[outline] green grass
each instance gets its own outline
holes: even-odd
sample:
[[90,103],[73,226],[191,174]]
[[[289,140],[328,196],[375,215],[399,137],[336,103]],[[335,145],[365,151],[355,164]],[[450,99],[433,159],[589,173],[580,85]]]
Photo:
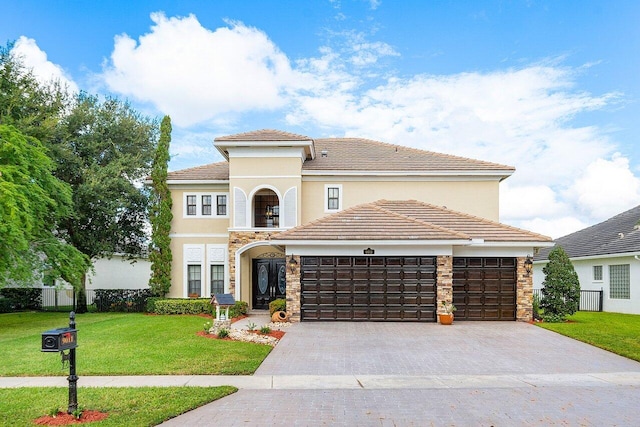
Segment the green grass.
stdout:
[[[268,346],[250,343],[216,340],[197,336],[196,332],[203,330],[203,324],[208,319],[198,316],[155,316],[133,313],[88,313],[75,316],[78,331],[77,372],[79,376],[87,375],[204,374],[252,374],[272,349]],[[68,373],[68,368],[62,369],[59,353],[41,353],[41,333],[50,329],[68,326],[68,313],[43,313],[25,312],[0,314],[0,376],[61,376]]]
[[[157,425],[171,418],[237,391],[234,387],[225,386],[221,387],[154,387],[132,388],[78,388],[78,401],[80,409],[98,410],[110,414],[105,420],[89,424],[93,426],[144,426]],[[68,388],[30,388],[0,389],[0,426],[23,426],[32,425],[33,420],[45,415],[50,415],[51,410],[57,408],[65,413],[68,403]]]
[[640,362],[640,315],[613,313],[578,312],[572,316],[568,317],[569,323],[537,323],[541,327],[601,348]]

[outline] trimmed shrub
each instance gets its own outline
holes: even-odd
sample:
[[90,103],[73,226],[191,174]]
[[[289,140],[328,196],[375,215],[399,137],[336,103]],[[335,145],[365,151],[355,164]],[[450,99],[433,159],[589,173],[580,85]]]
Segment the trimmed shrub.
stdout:
[[141,312],[145,311],[147,300],[151,297],[151,293],[150,289],[97,289],[94,301],[98,312]]
[[175,298],[166,299],[156,298],[153,304],[154,308],[153,312],[157,314],[169,315],[172,314],[212,314],[212,306],[208,298],[203,298],[195,299],[191,298],[187,299]]
[[286,300],[284,299],[275,299],[269,303],[269,307],[270,315],[272,316],[275,312],[280,311],[286,311]]
[[1,294],[0,297],[0,313],[5,313],[12,312],[13,310],[13,300],[10,299],[2,296]]
[[248,311],[248,303],[243,301],[236,301],[236,302],[229,310],[229,314],[230,318],[233,318],[238,317],[242,315],[246,315]]
[[0,295],[4,297],[7,301],[0,303],[1,304],[6,307],[10,306],[13,307],[5,312],[17,310],[40,310],[42,307],[42,289],[38,288],[4,288],[0,290]]

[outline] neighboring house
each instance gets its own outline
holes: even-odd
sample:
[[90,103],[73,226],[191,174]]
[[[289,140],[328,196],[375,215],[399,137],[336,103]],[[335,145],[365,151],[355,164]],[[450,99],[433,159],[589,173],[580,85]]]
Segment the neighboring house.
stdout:
[[[603,290],[603,311],[640,314],[640,205],[602,222],[558,239],[554,242],[566,251],[579,277],[581,290]],[[545,278],[542,270],[548,261],[549,248],[540,251],[534,258],[534,288],[540,289]]]
[[487,320],[530,320],[532,313],[532,276],[526,273],[524,261],[536,248],[552,245],[550,238],[499,223],[499,183],[515,171],[512,167],[358,138],[333,138],[319,139],[273,130],[262,130],[216,138],[214,144],[225,161],[173,172],[167,176],[173,199],[172,250],[173,256],[171,297],[207,296],[223,292],[233,294],[236,299],[248,302],[251,309],[266,309],[271,299],[286,298],[288,312],[294,320],[385,320],[434,321],[442,301],[453,301],[457,307],[456,319]]

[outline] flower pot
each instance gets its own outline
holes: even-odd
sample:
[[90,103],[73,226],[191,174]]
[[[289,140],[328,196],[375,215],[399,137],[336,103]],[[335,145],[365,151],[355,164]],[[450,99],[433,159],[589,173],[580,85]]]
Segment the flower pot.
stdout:
[[288,316],[286,312],[282,311],[276,311],[272,316],[272,321],[275,322],[284,322],[288,321]]
[[439,320],[442,325],[451,325],[453,322],[454,317],[453,313],[449,314],[439,314]]

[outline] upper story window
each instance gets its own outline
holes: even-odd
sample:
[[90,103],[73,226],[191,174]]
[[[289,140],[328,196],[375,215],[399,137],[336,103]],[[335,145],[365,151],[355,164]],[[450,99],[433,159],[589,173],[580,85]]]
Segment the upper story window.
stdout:
[[[227,194],[211,193],[193,193],[191,194],[185,194],[184,201],[184,217],[189,218],[224,217],[227,217]],[[214,209],[214,200],[216,204]]]
[[197,209],[196,203],[197,197],[194,195],[187,195],[186,200],[186,209],[187,215],[196,215],[197,213]]
[[342,184],[326,184],[325,189],[324,200],[325,212],[336,212],[342,210]]
[[227,214],[227,196],[225,195],[218,195],[216,199],[217,201],[217,215],[222,216],[226,216]]
[[603,266],[601,265],[594,265],[593,268],[593,281],[603,281]]
[[271,190],[267,189],[262,189],[254,197],[254,227],[259,228],[263,227],[270,228],[279,228],[280,224],[279,197]]

